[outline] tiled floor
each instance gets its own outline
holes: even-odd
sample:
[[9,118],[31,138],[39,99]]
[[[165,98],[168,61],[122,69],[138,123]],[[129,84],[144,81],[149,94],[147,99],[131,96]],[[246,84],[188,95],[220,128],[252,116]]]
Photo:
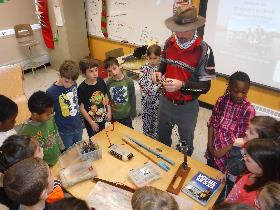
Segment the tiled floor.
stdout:
[[[49,67],[47,70],[43,69],[38,70],[34,75],[32,73],[28,73],[25,75],[24,86],[25,92],[28,98],[34,91],[40,90],[45,91],[49,87],[50,87],[52,83],[56,81],[58,77],[58,72],[54,70]],[[207,143],[207,130],[206,123],[211,115],[211,111],[207,109],[200,108],[199,113],[197,124],[195,132],[194,145],[194,152],[192,157],[205,163],[204,153],[206,149]],[[137,112],[141,114],[141,107],[140,100],[139,87],[135,81],[136,96],[137,100]],[[133,127],[137,130],[142,131],[142,122],[141,116],[135,118],[133,122]],[[175,129],[174,129],[172,137],[173,141],[173,145],[177,145],[178,139]],[[81,75],[78,80],[78,85],[83,81],[83,77]],[[87,132],[84,132],[85,137]]]

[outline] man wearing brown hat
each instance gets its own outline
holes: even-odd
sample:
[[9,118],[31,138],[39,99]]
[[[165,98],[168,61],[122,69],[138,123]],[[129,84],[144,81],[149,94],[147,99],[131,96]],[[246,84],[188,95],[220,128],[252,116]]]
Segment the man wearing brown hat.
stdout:
[[162,56],[162,61],[160,67],[159,72],[154,73],[154,82],[160,82],[164,74],[166,79],[162,81],[164,89],[164,95],[160,98],[159,113],[159,140],[170,147],[172,143],[171,135],[172,129],[176,123],[180,138],[180,142],[179,146],[188,147],[187,154],[192,156],[193,150],[193,142],[194,134],[199,108],[198,100],[199,95],[207,93],[210,88],[211,80],[215,78],[215,66],[213,53],[209,45],[203,41],[201,37],[197,34],[197,29],[205,24],[205,18],[198,16],[195,7],[184,8],[178,7],[174,15],[165,21],[166,27],[175,33],[166,41]]

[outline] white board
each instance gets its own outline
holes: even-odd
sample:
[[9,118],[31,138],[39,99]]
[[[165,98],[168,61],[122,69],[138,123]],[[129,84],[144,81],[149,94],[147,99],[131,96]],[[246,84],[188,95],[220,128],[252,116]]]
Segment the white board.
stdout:
[[280,12],[279,8],[280,4],[280,0],[218,0],[208,1],[205,27],[204,34],[204,39],[212,48],[215,56],[216,72],[226,75],[230,75],[237,70],[246,72],[253,82],[269,87],[273,89],[280,90],[280,55],[279,51],[280,45]]
[[[132,44],[143,45],[147,43],[147,40],[156,39],[160,45],[164,45],[166,39],[171,35],[171,31],[167,29],[164,23],[165,19],[172,16],[174,0],[107,0],[107,28],[110,39],[121,41],[126,41]],[[86,7],[88,30],[88,34],[100,37],[104,37],[101,31],[101,22],[102,0],[86,0]]]

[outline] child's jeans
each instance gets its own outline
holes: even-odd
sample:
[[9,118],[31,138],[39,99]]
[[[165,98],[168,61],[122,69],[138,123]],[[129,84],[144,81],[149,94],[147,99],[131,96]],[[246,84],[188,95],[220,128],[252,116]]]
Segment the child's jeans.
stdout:
[[69,132],[59,132],[61,138],[64,144],[65,148],[66,149],[67,149],[75,143],[82,140],[83,129],[82,128]]

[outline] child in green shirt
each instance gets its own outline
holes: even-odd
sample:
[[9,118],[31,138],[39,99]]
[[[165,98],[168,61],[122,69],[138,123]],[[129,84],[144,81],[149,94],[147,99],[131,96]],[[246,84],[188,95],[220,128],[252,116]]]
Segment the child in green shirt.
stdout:
[[108,95],[110,100],[112,112],[112,122],[116,121],[122,124],[132,128],[132,120],[136,115],[136,102],[135,89],[133,80],[125,75],[120,68],[119,64],[116,58],[112,57],[108,57],[104,62],[104,66],[110,75],[110,79],[106,82],[108,90]]
[[52,116],[53,102],[52,98],[42,91],[39,91],[32,94],[28,101],[28,106],[31,113],[31,117],[29,121],[24,124],[20,129],[19,134],[28,135],[37,138],[44,152],[44,160],[49,164],[47,165],[53,166],[57,162],[60,155],[61,154],[59,146],[59,136],[56,124]]

